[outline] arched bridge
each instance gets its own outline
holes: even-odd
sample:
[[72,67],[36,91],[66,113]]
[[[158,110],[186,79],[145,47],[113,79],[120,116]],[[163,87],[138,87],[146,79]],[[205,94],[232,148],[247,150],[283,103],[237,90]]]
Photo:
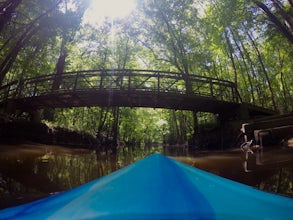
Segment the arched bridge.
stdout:
[[0,88],[0,107],[27,110],[46,108],[60,108],[90,106],[115,106],[142,107],[163,108],[200,111],[218,113],[223,113],[239,107],[241,100],[236,88],[235,84],[230,81],[207,77],[192,75],[187,76],[184,74],[164,71],[121,69],[103,69],[101,70],[96,70],[69,72],[60,74],[42,75],[37,77],[18,80],[5,85]]

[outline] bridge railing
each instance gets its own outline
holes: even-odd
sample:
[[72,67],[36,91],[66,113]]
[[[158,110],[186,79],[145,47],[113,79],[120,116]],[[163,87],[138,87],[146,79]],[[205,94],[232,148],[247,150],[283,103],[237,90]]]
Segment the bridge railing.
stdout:
[[68,93],[93,90],[100,91],[112,90],[134,92],[151,92],[155,94],[166,93],[171,93],[185,95],[210,97],[219,100],[231,102],[239,102],[240,98],[237,92],[235,84],[229,81],[208,77],[189,75],[187,77],[183,74],[172,72],[148,70],[113,69],[111,70],[104,70],[97,70],[70,72],[64,73],[57,75],[54,74],[35,77],[12,82],[0,88],[0,103],[6,102],[9,99],[15,99],[33,97],[53,94],[56,93]]
[[14,99],[16,94],[17,94],[18,82],[19,81],[13,81],[1,87],[0,88],[0,103],[10,99]]

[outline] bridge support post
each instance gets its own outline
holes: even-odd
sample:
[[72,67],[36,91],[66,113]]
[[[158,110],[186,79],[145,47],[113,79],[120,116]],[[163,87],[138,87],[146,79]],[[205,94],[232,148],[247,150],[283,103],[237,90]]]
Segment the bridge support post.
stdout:
[[36,123],[40,123],[41,121],[41,110],[33,110],[29,112],[30,118],[30,122]]
[[237,118],[241,119],[242,120],[246,120],[250,118],[249,112],[247,106],[243,105],[239,105],[241,106],[237,109]]
[[7,113],[11,115],[15,113],[16,111],[16,110],[11,102],[8,101],[5,106],[2,110],[4,111],[2,112],[6,114]]
[[197,111],[193,111],[192,114],[193,112],[193,133],[192,142],[194,143],[191,143],[195,146],[198,146],[199,144],[199,139],[198,141],[199,135],[199,126],[198,122]]
[[218,138],[219,143],[218,141],[219,146],[217,146],[221,149],[224,149],[226,134],[227,120],[228,122],[227,118],[228,119],[226,114],[219,114],[217,118],[217,123],[219,127]]
[[54,112],[55,110],[51,108],[47,108],[43,110],[43,119],[50,121],[54,121]]

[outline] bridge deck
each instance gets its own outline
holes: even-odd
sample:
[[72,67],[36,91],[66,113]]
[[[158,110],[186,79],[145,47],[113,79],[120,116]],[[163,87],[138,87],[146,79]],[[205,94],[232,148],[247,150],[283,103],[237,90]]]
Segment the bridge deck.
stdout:
[[216,100],[208,97],[194,96],[183,94],[157,93],[146,91],[137,91],[131,92],[127,91],[107,90],[101,91],[80,91],[59,93],[28,97],[9,100],[6,104],[18,109],[28,110],[46,108],[48,107],[53,108],[60,108],[92,106],[100,106],[109,107],[113,106],[130,107],[140,107],[163,108],[181,110],[193,110],[207,112],[220,113],[237,108],[240,104]]

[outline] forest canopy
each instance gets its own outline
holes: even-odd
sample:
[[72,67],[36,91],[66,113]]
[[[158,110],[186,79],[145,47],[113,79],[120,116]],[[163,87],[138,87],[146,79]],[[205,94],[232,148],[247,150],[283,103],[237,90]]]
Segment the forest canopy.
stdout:
[[[286,113],[293,111],[293,61],[293,0],[140,0],[136,0],[130,11],[120,16],[113,14],[107,17],[99,17],[98,21],[89,18],[89,11],[96,12],[92,9],[94,0],[2,0],[0,4],[0,85],[4,85],[12,81],[51,73],[58,74],[71,71],[99,69],[149,69],[179,72],[184,76],[197,75],[227,80],[234,82],[240,94],[242,101]],[[193,136],[195,119],[193,112],[158,109],[84,107],[68,109],[47,109],[43,114],[43,119],[51,123],[74,129],[85,130],[93,134],[106,135],[129,142],[151,142],[162,141],[185,142]],[[199,123],[206,120],[213,121],[213,117],[202,112]],[[99,7],[102,1],[97,1],[95,7]]]

